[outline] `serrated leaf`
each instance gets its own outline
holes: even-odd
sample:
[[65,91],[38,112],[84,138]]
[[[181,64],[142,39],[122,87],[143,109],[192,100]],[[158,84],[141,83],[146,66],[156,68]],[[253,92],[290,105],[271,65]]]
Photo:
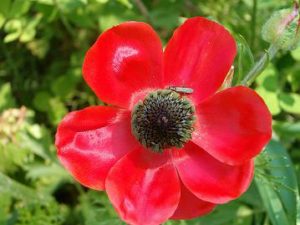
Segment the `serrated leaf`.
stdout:
[[24,185],[19,183],[11,178],[0,172],[0,195],[5,194],[13,197],[17,199],[20,199],[26,202],[35,203],[37,203],[41,201],[51,201],[52,197],[35,191],[35,190]]
[[26,149],[28,149],[33,153],[37,155],[46,160],[50,158],[47,152],[47,150],[40,141],[35,139],[26,133],[23,133],[19,135],[21,140],[21,146]]
[[28,168],[27,178],[34,179],[32,180],[41,179],[47,177],[47,178],[54,177],[58,179],[63,178],[68,178],[70,177],[66,170],[60,166],[56,164],[48,165],[43,165],[37,164],[39,165],[33,165],[29,167]]

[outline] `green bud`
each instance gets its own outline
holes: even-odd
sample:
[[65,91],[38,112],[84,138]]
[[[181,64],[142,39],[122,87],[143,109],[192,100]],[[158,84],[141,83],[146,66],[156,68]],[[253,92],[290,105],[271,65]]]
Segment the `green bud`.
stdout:
[[293,9],[283,9],[275,12],[270,18],[264,25],[262,31],[262,38],[266,41],[270,43],[275,45],[278,49],[285,50],[290,50],[294,49],[298,46],[300,41],[299,28],[299,10],[298,4],[295,4]]

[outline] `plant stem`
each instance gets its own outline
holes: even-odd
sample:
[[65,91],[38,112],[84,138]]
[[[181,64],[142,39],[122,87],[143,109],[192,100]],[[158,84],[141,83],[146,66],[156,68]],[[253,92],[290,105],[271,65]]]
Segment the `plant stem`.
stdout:
[[145,18],[146,20],[150,21],[150,17],[149,12],[147,8],[144,3],[140,0],[134,0],[135,3],[138,8],[142,14]]
[[251,31],[252,29],[251,36],[251,43],[250,41],[251,48],[253,48],[255,43],[256,31],[256,24],[257,8],[257,0],[253,0],[252,16]]
[[247,74],[243,80],[241,81],[241,85],[246,86],[250,86],[251,84],[254,80],[264,69],[268,64],[270,60],[272,60],[278,51],[279,49],[273,44],[271,44],[269,48],[260,59]]
[[64,15],[61,10],[61,8],[58,2],[56,1],[58,0],[52,0],[54,5],[56,8],[58,12],[58,14],[62,22],[62,23],[66,29],[72,37],[76,36],[74,31],[72,27],[65,16]]

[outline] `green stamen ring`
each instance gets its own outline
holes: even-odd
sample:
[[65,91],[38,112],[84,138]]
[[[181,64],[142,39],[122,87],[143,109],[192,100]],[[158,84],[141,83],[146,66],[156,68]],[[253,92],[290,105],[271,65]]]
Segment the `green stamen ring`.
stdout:
[[158,90],[148,94],[143,101],[138,102],[135,106],[132,112],[131,125],[133,135],[136,137],[143,146],[155,152],[161,152],[165,149],[173,147],[182,148],[184,144],[190,140],[193,130],[193,126],[195,119],[194,115],[195,111],[194,107],[190,101],[176,92],[171,90]]

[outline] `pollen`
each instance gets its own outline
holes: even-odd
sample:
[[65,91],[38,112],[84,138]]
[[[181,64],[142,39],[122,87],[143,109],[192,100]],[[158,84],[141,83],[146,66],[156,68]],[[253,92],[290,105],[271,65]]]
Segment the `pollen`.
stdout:
[[131,125],[132,133],[139,141],[143,146],[155,152],[163,152],[164,149],[175,147],[176,148],[182,148],[186,142],[190,140],[192,135],[195,118],[194,114],[195,110],[193,104],[185,97],[172,90],[158,90],[148,94],[143,101],[138,102],[135,106],[132,112]]

